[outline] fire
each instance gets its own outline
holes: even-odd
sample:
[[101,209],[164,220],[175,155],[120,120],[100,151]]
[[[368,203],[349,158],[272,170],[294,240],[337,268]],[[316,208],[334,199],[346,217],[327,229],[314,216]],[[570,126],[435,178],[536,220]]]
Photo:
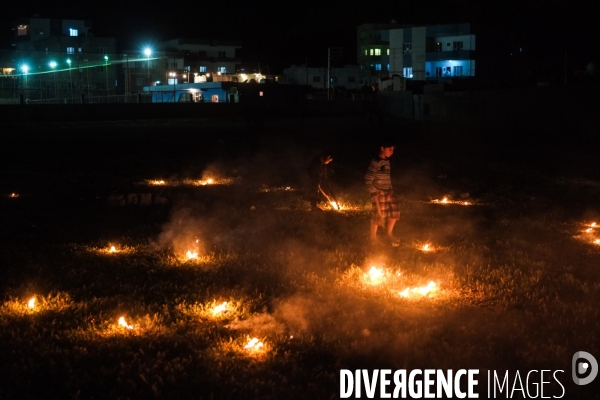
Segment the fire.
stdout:
[[10,197],[13,198],[19,197],[19,195],[15,193],[11,193]]
[[374,266],[372,266],[367,274],[365,274],[368,282],[373,283],[379,283],[379,282],[384,276],[384,271],[381,269]]
[[339,210],[341,209],[337,202],[333,201],[330,201],[330,204],[334,209]]
[[431,281],[430,281],[428,285],[420,287],[408,288],[407,288],[403,291],[399,292],[399,296],[407,298],[411,295],[414,294],[418,294],[424,296],[437,289],[435,282]]
[[593,230],[593,228],[589,228],[584,231],[587,233],[591,233]]
[[424,244],[422,247],[422,251],[431,251],[430,245],[428,244]]
[[32,297],[28,302],[28,308],[33,309],[35,306],[35,301],[36,301],[35,297]]
[[149,182],[152,184],[155,185],[164,185],[167,183],[163,180],[153,180]]
[[600,244],[600,239],[596,239],[594,242],[594,244]]
[[188,250],[186,254],[186,257],[189,259],[196,259],[198,258],[198,254],[197,252],[193,252],[189,250]]
[[116,246],[111,246],[109,252],[112,253],[116,253],[117,251],[115,247]]
[[227,311],[227,302],[223,302],[223,303],[213,308],[213,314],[218,314]]
[[448,200],[445,196],[441,202],[445,204],[449,201]]
[[598,225],[594,222],[593,223],[592,222],[590,226],[593,228],[594,228]]
[[259,350],[263,348],[264,346],[265,345],[256,338],[252,338],[244,348],[244,349],[251,350]]
[[133,327],[132,325],[128,325],[125,320],[123,316],[121,316],[118,321],[118,323],[119,325],[124,327],[128,329],[133,329]]

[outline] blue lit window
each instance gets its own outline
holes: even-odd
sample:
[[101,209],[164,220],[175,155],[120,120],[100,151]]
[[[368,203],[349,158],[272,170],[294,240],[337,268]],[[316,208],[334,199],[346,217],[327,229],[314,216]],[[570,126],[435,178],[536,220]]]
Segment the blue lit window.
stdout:
[[78,36],[78,30],[76,29],[69,29],[69,35],[72,36],[76,36],[74,37]]
[[375,64],[375,70],[380,71],[381,71],[382,67],[382,65],[380,64]]
[[203,72],[205,73],[207,68],[206,66],[200,66],[199,68],[199,72]]
[[67,54],[74,54],[74,47],[67,47],[66,52],[67,50]]
[[226,67],[218,67],[218,71],[222,73],[226,73]]

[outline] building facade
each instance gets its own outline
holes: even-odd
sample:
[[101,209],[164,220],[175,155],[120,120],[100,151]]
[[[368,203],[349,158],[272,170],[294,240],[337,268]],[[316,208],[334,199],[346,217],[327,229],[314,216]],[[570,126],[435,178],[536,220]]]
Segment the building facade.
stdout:
[[[285,82],[289,84],[306,85],[318,90],[323,90],[327,88],[327,68],[308,67],[304,65],[299,66],[294,65],[284,70]],[[330,72],[331,88],[344,88],[348,90],[354,90],[359,88],[360,74],[360,67],[357,65],[345,65],[341,67],[332,67]]]
[[[2,60],[3,83],[2,88],[12,86],[13,96],[18,92],[29,101],[62,101],[83,95],[94,96],[104,96],[116,93],[116,82],[117,70],[111,66],[112,58],[117,52],[117,42],[115,38],[93,37],[91,24],[87,21],[79,20],[53,19],[35,17],[17,20],[13,29],[15,33],[12,44],[12,50],[5,51]],[[1,97],[6,97],[6,89]]]
[[390,76],[397,75],[405,78],[423,81],[429,79],[475,77],[475,61],[474,57],[475,45],[475,35],[470,33],[470,24],[463,24],[437,25],[418,27],[410,27],[391,29],[389,35],[389,61],[390,65],[389,72]]
[[390,30],[400,27],[398,23],[392,22],[388,24],[364,24],[357,27],[357,62],[360,67],[360,79],[359,84],[368,86],[378,82],[380,79],[389,77],[390,61],[390,50],[389,46],[390,38]]

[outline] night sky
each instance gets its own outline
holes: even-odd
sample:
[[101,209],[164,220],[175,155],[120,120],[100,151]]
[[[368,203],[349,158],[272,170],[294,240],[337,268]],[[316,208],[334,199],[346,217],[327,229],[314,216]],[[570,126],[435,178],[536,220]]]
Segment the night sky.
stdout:
[[524,62],[531,70],[564,71],[566,49],[569,69],[582,71],[590,60],[598,63],[599,48],[598,7],[592,2],[557,0],[536,1],[528,0],[510,0],[499,2],[490,2],[470,0],[433,0],[418,2],[375,2],[353,3],[289,0],[281,2],[263,1],[196,2],[190,3],[165,2],[154,5],[150,2],[109,0],[91,3],[69,0],[50,2],[37,0],[26,2],[11,2],[4,6],[0,18],[3,34],[2,47],[7,47],[11,20],[36,14],[45,17],[84,19],[92,20],[96,36],[117,36],[121,48],[137,48],[143,43],[185,37],[241,40],[243,47],[238,56],[245,60],[244,67],[268,69],[273,74],[292,64],[303,64],[308,57],[309,66],[326,66],[327,47],[344,47],[343,63],[356,62],[356,25],[371,22],[385,23],[395,19],[398,23],[416,24],[436,24],[470,22],[477,39],[478,73],[491,75],[504,72],[509,68],[519,68]]

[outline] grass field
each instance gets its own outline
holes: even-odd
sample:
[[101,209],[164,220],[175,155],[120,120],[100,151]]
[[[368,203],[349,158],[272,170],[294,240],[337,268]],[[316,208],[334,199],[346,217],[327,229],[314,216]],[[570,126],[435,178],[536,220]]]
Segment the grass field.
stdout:
[[[0,182],[0,358],[0,399],[145,399],[327,399],[339,397],[339,369],[479,369],[482,383],[488,370],[525,374],[531,370],[556,370],[567,399],[600,398],[597,385],[575,386],[571,378],[571,356],[580,349],[600,357],[600,173],[597,143],[521,140],[518,133],[508,137],[389,121],[382,126],[367,125],[364,117],[269,121],[262,132],[249,131],[242,122],[205,120],[93,122],[5,125],[2,134]],[[392,160],[394,185],[402,200],[402,216],[395,230],[402,246],[371,245],[367,240],[370,207],[362,179],[370,158],[376,154],[375,136],[385,133],[398,138],[398,148]],[[335,150],[332,181],[343,211],[312,212],[306,199],[304,171],[313,155],[325,147]],[[554,380],[546,378],[545,395],[559,397],[563,389]],[[263,345],[248,349],[253,337]]]

